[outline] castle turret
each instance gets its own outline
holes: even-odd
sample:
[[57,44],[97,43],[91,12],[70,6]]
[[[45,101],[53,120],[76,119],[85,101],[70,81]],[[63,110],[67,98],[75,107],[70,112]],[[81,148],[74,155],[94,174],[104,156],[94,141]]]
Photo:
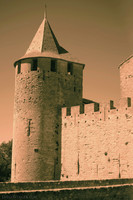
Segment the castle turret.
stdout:
[[120,71],[120,83],[121,95],[122,99],[124,97],[132,97],[133,99],[133,56],[130,57],[123,62],[119,67]]
[[11,178],[12,182],[33,181],[39,181],[60,179],[61,163],[61,135],[60,131],[61,127],[61,108],[65,106],[69,107],[75,105],[80,105],[82,102],[82,76],[84,65],[75,59],[73,59],[69,53],[63,48],[59,44],[46,18],[45,18],[39,28],[25,55],[15,62],[15,89],[14,112],[13,142],[12,169]]

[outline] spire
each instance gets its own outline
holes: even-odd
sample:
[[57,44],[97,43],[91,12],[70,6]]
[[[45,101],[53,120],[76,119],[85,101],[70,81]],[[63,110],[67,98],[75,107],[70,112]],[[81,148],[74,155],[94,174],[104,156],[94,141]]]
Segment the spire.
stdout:
[[48,21],[46,17],[47,17],[46,4],[45,6],[44,19],[38,30],[33,39],[26,53],[27,56],[27,54],[38,53],[43,53],[48,52],[52,53],[61,54],[68,53],[65,49],[60,46],[54,34]]
[[44,13],[44,20],[46,18],[47,20],[47,6],[45,2]]

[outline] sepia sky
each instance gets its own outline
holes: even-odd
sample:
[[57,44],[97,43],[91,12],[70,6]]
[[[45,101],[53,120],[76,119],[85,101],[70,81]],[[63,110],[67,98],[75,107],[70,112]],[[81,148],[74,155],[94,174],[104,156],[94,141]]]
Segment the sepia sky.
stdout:
[[83,93],[83,97],[100,102],[107,101],[111,99],[117,100],[120,96],[119,81],[119,72],[118,68],[119,64],[133,53],[133,11],[132,13],[133,4],[133,0],[46,0],[48,1],[40,0],[0,0],[0,81],[0,143],[3,141],[7,141],[12,138],[13,120],[13,109],[14,87],[15,81],[13,62],[24,55],[32,39],[43,19],[44,13],[44,4],[47,3],[48,20],[61,46],[68,50],[72,55],[80,59],[86,65],[84,70]]

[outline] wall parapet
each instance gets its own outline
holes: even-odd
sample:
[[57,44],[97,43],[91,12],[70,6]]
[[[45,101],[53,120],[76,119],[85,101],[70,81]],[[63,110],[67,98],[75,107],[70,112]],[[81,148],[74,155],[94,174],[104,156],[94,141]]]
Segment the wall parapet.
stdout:
[[[91,115],[98,116],[99,114],[100,120],[104,119],[105,120],[107,119],[107,115],[116,114],[117,116],[119,112],[122,113],[122,111],[131,109],[132,107],[132,99],[129,97],[126,98],[123,98],[115,102],[112,100],[111,99],[109,103],[99,103],[93,102],[86,104],[82,104],[77,106],[67,107],[63,107],[62,110],[62,118],[67,118],[75,116],[78,116],[78,118],[81,114],[81,117],[84,113],[84,115],[93,116]],[[107,114],[108,113],[110,114]]]

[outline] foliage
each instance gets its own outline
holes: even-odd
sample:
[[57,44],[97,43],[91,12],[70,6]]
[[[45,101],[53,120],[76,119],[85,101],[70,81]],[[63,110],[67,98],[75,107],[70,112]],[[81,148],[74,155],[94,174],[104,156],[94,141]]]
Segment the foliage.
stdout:
[[11,176],[11,165],[12,149],[12,140],[7,143],[4,142],[0,144],[0,182],[2,182],[9,181]]

